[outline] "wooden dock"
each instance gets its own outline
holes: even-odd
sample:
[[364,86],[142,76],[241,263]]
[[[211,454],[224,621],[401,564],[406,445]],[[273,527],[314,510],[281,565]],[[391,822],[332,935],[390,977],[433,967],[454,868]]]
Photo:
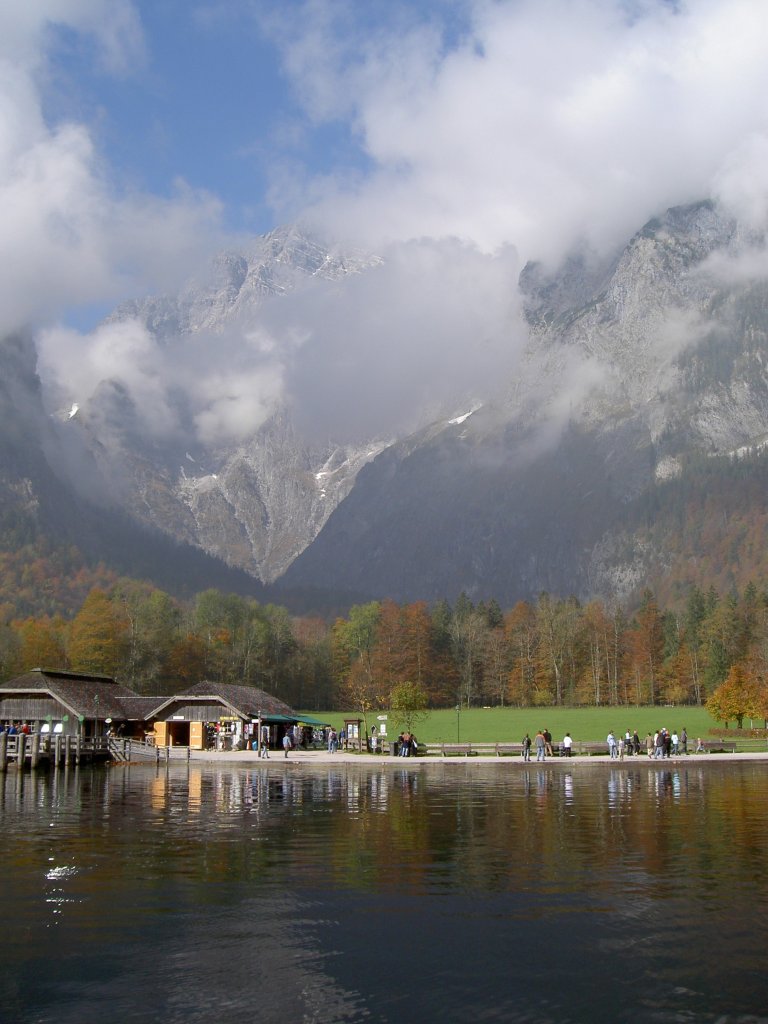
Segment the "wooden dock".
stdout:
[[3,731],[0,735],[0,772],[5,772],[10,764],[14,764],[17,768],[60,767],[87,762],[105,761],[111,758],[110,742],[107,737],[87,738],[69,735],[44,736],[38,733],[26,734],[22,733],[11,735]]
[[143,762],[150,761],[158,764],[190,759],[190,749],[186,747],[158,747],[143,740],[108,737],[83,737],[67,735],[43,736],[36,733],[11,735],[0,732],[0,773],[7,771],[9,765],[24,768],[52,767],[56,768],[85,763],[124,762]]

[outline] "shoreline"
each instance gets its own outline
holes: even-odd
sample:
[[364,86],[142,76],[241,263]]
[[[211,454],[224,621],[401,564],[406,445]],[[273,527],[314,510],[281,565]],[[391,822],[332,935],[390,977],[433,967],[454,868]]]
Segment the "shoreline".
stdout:
[[[518,755],[506,755],[498,758],[495,754],[440,756],[435,755],[404,758],[394,756],[363,754],[346,751],[332,753],[322,750],[294,751],[286,758],[282,751],[273,750],[268,758],[260,758],[256,751],[191,751],[189,759],[184,758],[183,763],[209,763],[252,766],[257,763],[292,765],[355,764],[368,767],[426,768],[438,765],[449,766],[483,764],[508,764],[521,767],[550,766],[565,767],[575,765],[608,766],[613,768],[636,767],[643,765],[660,768],[696,764],[754,761],[768,761],[768,750],[759,752],[682,754],[668,758],[656,759],[643,754],[619,759],[612,759],[607,755],[575,755],[571,757],[550,757],[543,761],[537,761],[533,758],[527,762]],[[160,764],[180,764],[180,757],[171,757],[168,762],[161,758]]]

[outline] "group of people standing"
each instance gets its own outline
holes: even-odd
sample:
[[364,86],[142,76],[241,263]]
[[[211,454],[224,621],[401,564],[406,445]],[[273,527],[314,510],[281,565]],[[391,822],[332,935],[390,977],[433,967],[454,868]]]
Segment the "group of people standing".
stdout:
[[[536,761],[545,761],[547,756],[553,756],[552,736],[548,728],[539,729],[532,741],[527,732],[522,741],[522,756],[525,761],[530,761],[532,747],[536,747]],[[570,757],[572,752],[572,740],[570,733],[566,733],[560,746],[560,752],[562,756]]]
[[405,731],[399,734],[397,741],[397,756],[403,757],[416,756],[418,752],[418,742],[414,734],[408,731]]
[[[645,749],[648,757],[661,758],[680,755],[688,753],[688,735],[684,725],[680,733],[662,728],[653,733],[648,732],[645,742]],[[637,756],[641,753],[642,745],[636,729],[632,734],[628,729],[624,735],[617,738],[613,732],[609,732],[607,739],[608,750],[612,759],[621,759],[625,754]]]
[[653,736],[649,733],[646,738],[646,747],[648,755],[657,758],[669,757],[688,753],[688,735],[684,726],[679,734],[675,731],[670,732],[664,728],[657,731]]
[[[662,728],[653,733],[648,733],[645,742],[646,753],[650,757],[659,758],[688,754],[688,735],[684,726],[680,733]],[[616,736],[613,731],[609,732],[606,742],[611,759],[623,759],[624,755],[636,756],[641,753],[643,746],[637,731],[632,732],[628,729],[623,735]],[[548,729],[539,729],[532,740],[527,732],[522,741],[522,756],[525,761],[531,761],[531,750],[535,749],[537,761],[545,761],[547,756],[553,756],[552,737]],[[560,744],[559,754],[569,758],[572,754],[573,741],[570,733],[566,733]]]

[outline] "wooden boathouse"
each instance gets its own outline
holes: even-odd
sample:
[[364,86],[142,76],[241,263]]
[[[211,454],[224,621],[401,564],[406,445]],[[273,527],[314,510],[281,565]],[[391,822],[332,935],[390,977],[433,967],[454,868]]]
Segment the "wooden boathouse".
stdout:
[[286,729],[301,721],[301,716],[285,703],[262,690],[249,686],[202,681],[185,691],[161,701],[149,714],[154,723],[154,739],[158,746],[182,745],[201,750],[214,746],[221,750],[235,749],[249,744],[256,737],[258,725],[267,726],[270,734],[270,746],[278,746]]
[[[105,735],[111,723],[127,723],[130,715],[143,715],[148,707],[147,698],[142,698],[110,677],[36,668],[12,679],[0,686],[0,722],[7,724],[29,725],[32,731],[42,734],[79,736],[83,739]],[[149,706],[157,702],[157,698],[149,698]]]
[[[203,681],[172,697],[141,696],[108,676],[35,668],[0,685],[0,772],[6,769],[9,760],[21,765],[42,763],[63,764],[85,760],[125,759],[126,742],[138,753],[139,749],[172,748],[233,750],[251,746],[259,734],[268,736],[269,747],[279,747],[286,732],[305,720],[287,704],[264,691],[250,686]],[[307,719],[304,726],[312,730],[322,723]]]
[[110,757],[107,735],[113,722],[124,730],[134,727],[158,699],[142,698],[110,677],[37,668],[12,679],[0,687],[0,722],[4,727],[0,737],[0,770],[4,769],[9,758],[23,764],[28,760],[34,765],[42,761],[69,762],[70,758],[79,763],[82,759],[105,760]]

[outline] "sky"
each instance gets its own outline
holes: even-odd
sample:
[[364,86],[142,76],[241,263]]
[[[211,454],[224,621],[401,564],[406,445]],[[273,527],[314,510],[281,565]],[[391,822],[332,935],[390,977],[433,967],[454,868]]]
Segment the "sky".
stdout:
[[[307,367],[347,367],[346,388],[362,382],[358,416],[362,432],[381,433],[418,422],[418,410],[444,404],[464,381],[467,400],[513,369],[523,345],[513,288],[516,274],[528,259],[554,265],[578,244],[609,252],[665,207],[712,196],[754,225],[764,224],[768,209],[768,4],[761,0],[250,0],[38,0],[0,6],[0,258],[0,334],[28,327],[39,334],[43,366],[78,401],[77,381],[108,372],[114,351],[128,387],[157,409],[156,428],[168,429],[173,416],[165,401],[169,364],[153,357],[147,337],[113,339],[97,326],[102,315],[127,298],[176,288],[219,250],[246,244],[249,237],[291,221],[384,255],[397,270],[381,273],[349,319],[337,299],[331,340],[309,318],[301,331]],[[295,371],[297,350],[277,329],[271,357],[256,360],[231,415],[214,415],[223,397],[198,388],[196,417],[207,439],[250,431],[291,388],[320,407],[317,372]],[[364,420],[369,359],[378,359],[379,378],[390,383],[380,407],[398,411]],[[445,370],[432,395],[402,382],[425,375],[444,356]],[[481,331],[488,359],[467,359],[467,338]],[[405,312],[386,319],[392,333],[382,340],[380,311],[397,307]],[[446,311],[462,308],[463,332],[449,329]],[[234,393],[236,380],[221,376],[222,395]],[[326,417],[324,430],[349,428]],[[391,351],[388,365],[381,363],[381,344]]]

